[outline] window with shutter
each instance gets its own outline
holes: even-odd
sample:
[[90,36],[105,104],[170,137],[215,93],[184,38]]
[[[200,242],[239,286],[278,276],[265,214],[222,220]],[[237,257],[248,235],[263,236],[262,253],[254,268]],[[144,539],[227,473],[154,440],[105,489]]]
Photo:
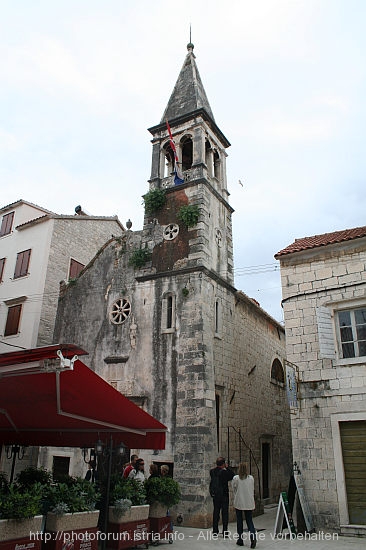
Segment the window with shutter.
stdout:
[[28,273],[29,264],[30,260],[31,251],[30,249],[18,253],[16,263],[14,275],[14,279],[22,277],[27,275]]
[[8,314],[4,334],[4,336],[8,336],[18,334],[19,330],[20,319],[22,308],[22,304],[17,304],[8,308]]
[[69,279],[73,279],[77,277],[85,266],[85,265],[73,259],[70,260]]
[[12,229],[13,222],[14,216],[14,211],[3,216],[0,231],[0,237],[10,234]]
[[3,280],[3,276],[5,264],[6,258],[1,258],[0,261],[0,284]]
[[319,358],[326,358],[335,359],[336,350],[334,333],[333,328],[331,313],[331,309],[325,306],[321,306],[316,308],[316,313],[318,329],[318,334],[320,351]]

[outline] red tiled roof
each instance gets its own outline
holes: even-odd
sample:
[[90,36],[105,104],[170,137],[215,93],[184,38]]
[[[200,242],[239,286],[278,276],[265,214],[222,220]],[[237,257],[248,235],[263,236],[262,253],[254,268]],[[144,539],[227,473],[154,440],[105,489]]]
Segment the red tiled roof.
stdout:
[[275,258],[289,254],[315,248],[320,247],[364,237],[366,236],[366,226],[338,231],[297,239],[291,244],[278,252],[275,256]]

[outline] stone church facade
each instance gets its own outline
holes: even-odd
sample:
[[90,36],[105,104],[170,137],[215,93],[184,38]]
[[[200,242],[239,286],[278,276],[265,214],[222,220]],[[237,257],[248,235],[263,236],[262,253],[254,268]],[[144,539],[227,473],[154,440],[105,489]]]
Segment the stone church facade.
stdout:
[[[149,130],[152,135],[152,168],[145,203],[144,227],[141,231],[126,231],[124,235],[108,241],[73,284],[61,289],[54,342],[75,342],[88,352],[84,362],[120,391],[168,427],[166,449],[162,451],[140,452],[147,463],[169,463],[174,476],[181,485],[183,498],[176,511],[181,514],[185,525],[209,526],[211,521],[212,501],[208,493],[209,471],[219,454],[228,458],[234,469],[242,459],[249,463],[256,482],[256,496],[265,502],[277,501],[280,491],[287,489],[292,464],[290,422],[284,379],[285,344],[284,329],[254,301],[233,286],[232,208],[229,203],[226,175],[226,149],[230,144],[216,124],[196,64],[193,45],[189,44],[186,58],[174,89],[160,123]],[[175,149],[184,183],[174,185]],[[149,204],[155,197],[164,203],[159,207]],[[170,140],[166,119],[170,124],[174,145]]]

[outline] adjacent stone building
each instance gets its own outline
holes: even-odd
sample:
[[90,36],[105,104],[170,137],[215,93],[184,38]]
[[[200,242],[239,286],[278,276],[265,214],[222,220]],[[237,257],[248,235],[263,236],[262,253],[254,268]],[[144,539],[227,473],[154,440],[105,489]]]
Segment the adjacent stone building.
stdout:
[[305,492],[316,528],[334,528],[345,534],[366,534],[366,226],[299,239],[275,255],[280,260],[284,314],[286,331],[287,359],[296,366],[298,383],[298,407],[293,409],[292,422],[293,454],[303,476]]
[[[60,281],[70,284],[108,239],[123,234],[124,228],[116,216],[108,217],[86,215],[80,207],[75,208],[75,215],[60,215],[39,206],[23,200],[19,200],[0,209],[0,353],[46,345],[52,343],[55,319],[57,310]],[[22,462],[17,462],[16,469],[23,468],[30,463],[37,464],[38,449],[28,449]],[[47,464],[51,469],[58,458],[62,461],[63,451],[55,451],[50,453],[44,452],[49,458]],[[4,451],[0,455],[0,470],[10,471],[11,461],[6,459]],[[67,456],[72,456],[70,451]]]
[[152,165],[149,191],[145,194],[145,214],[142,231],[128,231],[120,237],[109,240],[72,285],[61,291],[54,341],[73,341],[89,352],[84,362],[120,391],[169,427],[165,451],[141,452],[147,463],[169,464],[174,476],[181,484],[183,499],[178,508],[186,524],[208,526],[211,521],[212,503],[208,491],[209,470],[219,454],[228,458],[234,468],[242,460],[247,460],[255,477],[257,495],[266,502],[277,501],[279,492],[287,488],[292,466],[289,411],[284,384],[285,341],[283,328],[254,301],[233,287],[232,208],[229,203],[226,175],[226,149],[230,144],[215,122],[195,61],[193,45],[189,44],[186,58],[174,89],[160,123],[149,130],[152,136]]

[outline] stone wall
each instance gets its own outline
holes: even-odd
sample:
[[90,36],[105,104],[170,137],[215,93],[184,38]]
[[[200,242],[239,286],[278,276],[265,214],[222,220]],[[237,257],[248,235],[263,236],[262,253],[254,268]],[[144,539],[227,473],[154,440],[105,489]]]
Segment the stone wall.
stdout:
[[124,231],[116,220],[76,216],[74,217],[60,217],[54,219],[54,227],[49,254],[42,306],[41,316],[38,334],[37,346],[47,345],[52,342],[57,306],[60,281],[67,281],[71,259],[87,265],[104,243],[114,235],[121,235]]
[[[305,485],[305,491],[316,527],[340,529],[340,511],[346,504],[344,486],[342,490],[337,480],[343,468],[339,453],[340,443],[336,428],[339,419],[351,419],[355,413],[366,420],[366,367],[364,358],[345,360],[339,358],[333,312],[349,303],[349,307],[365,306],[366,258],[365,243],[361,241],[328,246],[281,258],[281,271],[288,360],[297,365],[299,382],[299,406],[292,418],[292,430],[294,459],[299,465]],[[327,324],[328,334],[324,333]]]

